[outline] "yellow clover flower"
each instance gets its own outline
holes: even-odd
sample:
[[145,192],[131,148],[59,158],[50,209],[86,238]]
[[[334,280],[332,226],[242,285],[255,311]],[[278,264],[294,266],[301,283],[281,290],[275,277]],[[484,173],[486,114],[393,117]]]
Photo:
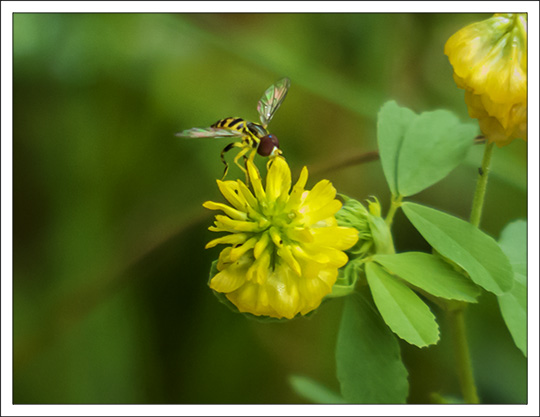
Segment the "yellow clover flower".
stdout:
[[454,79],[458,87],[466,90],[465,97],[470,117],[478,119],[481,130],[490,142],[494,142],[500,147],[508,144],[513,140],[519,138],[526,140],[527,128],[527,20],[525,14],[495,14],[492,18],[466,26],[450,37],[445,46],[445,52],[454,70]]
[[252,190],[241,181],[217,181],[219,189],[230,205],[207,201],[202,206],[212,210],[222,210],[226,215],[216,215],[214,225],[208,230],[229,233],[209,242],[206,249],[221,244],[231,245],[221,251],[217,265],[218,273],[210,280],[210,288],[225,295],[240,311],[259,316],[291,319],[299,313],[304,315],[317,308],[324,297],[330,293],[338,275],[338,269],[347,263],[348,257],[343,251],[351,247],[358,241],[358,231],[352,228],[338,226],[334,215],[341,208],[341,202],[335,199],[336,190],[328,180],[322,180],[309,191],[304,189],[309,174],[305,166],[302,170],[299,179],[290,192],[291,184],[291,172],[284,158],[275,156],[268,164],[266,187],[262,184],[260,173],[251,161],[247,160],[247,168]]

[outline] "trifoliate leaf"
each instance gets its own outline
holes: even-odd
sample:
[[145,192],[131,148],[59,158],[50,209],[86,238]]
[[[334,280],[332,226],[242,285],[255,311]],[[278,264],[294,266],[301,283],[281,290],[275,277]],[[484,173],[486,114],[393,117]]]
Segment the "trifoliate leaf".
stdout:
[[407,286],[392,276],[374,262],[366,264],[366,276],[374,301],[386,324],[400,337],[408,342],[417,346],[422,347],[437,343],[439,339],[439,330],[434,316],[427,305]]
[[468,273],[473,282],[491,292],[500,295],[510,290],[513,286],[513,273],[508,259],[495,240],[470,223],[441,211],[406,201],[401,207],[408,218],[415,227],[429,243],[436,250],[443,256],[454,262]]
[[392,195],[411,196],[423,190],[443,179],[464,160],[478,131],[477,125],[470,123],[461,123],[453,113],[445,110],[438,110],[418,115],[406,108],[398,106],[395,101],[389,101],[381,108],[378,117],[377,133],[380,157],[384,173]]

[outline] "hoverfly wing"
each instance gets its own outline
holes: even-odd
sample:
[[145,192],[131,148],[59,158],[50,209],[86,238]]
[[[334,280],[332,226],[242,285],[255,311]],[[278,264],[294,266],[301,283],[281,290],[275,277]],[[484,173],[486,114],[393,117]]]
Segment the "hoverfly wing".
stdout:
[[283,78],[267,89],[258,103],[257,109],[260,116],[260,121],[265,129],[273,117],[275,113],[282,103],[286,96],[290,86],[290,80],[287,78]]
[[227,129],[219,128],[207,127],[209,128],[193,128],[174,134],[178,137],[189,138],[223,138],[234,137],[239,138],[245,136],[245,134],[239,131]]

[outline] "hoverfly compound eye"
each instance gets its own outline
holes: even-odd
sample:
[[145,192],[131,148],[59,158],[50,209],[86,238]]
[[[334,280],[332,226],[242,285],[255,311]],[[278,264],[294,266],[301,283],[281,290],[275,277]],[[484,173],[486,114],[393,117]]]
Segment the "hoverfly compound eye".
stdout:
[[273,153],[276,148],[279,149],[279,142],[277,137],[272,134],[264,136],[260,139],[260,142],[257,149],[257,153],[262,156],[269,156]]

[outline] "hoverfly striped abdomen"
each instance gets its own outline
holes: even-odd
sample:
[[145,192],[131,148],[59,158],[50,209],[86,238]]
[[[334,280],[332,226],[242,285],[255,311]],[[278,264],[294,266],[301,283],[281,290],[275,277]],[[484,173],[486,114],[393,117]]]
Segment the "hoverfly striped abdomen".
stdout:
[[228,118],[222,119],[210,126],[212,127],[219,128],[223,128],[235,130],[245,133],[250,134],[246,126],[246,122],[243,118],[229,117]]
[[258,135],[249,127],[253,123],[247,123],[244,119],[236,117],[227,117],[229,118],[222,119],[213,124],[211,127],[218,128],[223,128],[232,130],[240,132],[245,134],[244,140],[250,147],[255,148],[258,144]]

